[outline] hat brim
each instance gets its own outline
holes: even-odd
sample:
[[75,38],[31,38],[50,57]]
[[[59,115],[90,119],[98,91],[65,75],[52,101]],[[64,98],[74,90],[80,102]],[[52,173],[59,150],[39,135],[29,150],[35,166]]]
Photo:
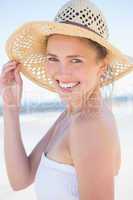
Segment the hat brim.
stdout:
[[113,46],[110,42],[98,35],[94,32],[78,26],[72,24],[68,24],[50,21],[35,21],[26,23],[15,31],[9,38],[6,43],[6,52],[10,60],[18,60],[21,64],[21,71],[24,75],[26,77],[30,80],[36,84],[53,92],[56,92],[54,86],[53,82],[50,78],[46,72],[46,56],[45,58],[47,36],[54,34],[60,34],[72,36],[82,37],[90,39],[102,45],[108,50],[109,54],[110,61],[108,69],[105,74],[105,77],[101,81],[101,87],[109,84],[121,78],[133,70],[133,59],[123,54],[120,50]]

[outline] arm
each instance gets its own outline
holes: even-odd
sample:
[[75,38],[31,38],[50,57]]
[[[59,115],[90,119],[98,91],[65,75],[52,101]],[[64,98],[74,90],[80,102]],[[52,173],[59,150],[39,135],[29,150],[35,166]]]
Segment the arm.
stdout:
[[[19,116],[19,112],[21,104],[21,100],[23,87],[23,81],[21,77],[19,72],[21,64],[16,61],[10,61],[4,65],[0,77],[0,90],[2,97],[3,108],[4,126],[4,145],[5,161],[7,172],[8,177],[12,188],[17,189],[21,184],[22,188],[28,180],[30,171],[28,159],[21,139],[20,128]],[[16,87],[11,87],[14,85]]]
[[25,187],[26,183],[28,182],[30,171],[29,163],[28,158],[25,151],[22,141],[20,130],[19,113],[17,109],[13,108],[5,108],[3,109],[4,125],[4,147],[5,161],[7,173],[9,180],[10,184],[14,190],[16,190],[20,187]]
[[115,160],[114,153],[115,155],[114,148],[115,142],[111,132],[112,129],[110,124],[108,123],[106,119],[100,118],[93,121],[84,121],[80,122],[80,120],[76,120],[73,124],[72,131],[70,135],[70,150],[73,161],[77,172],[79,191],[80,196],[80,200],[114,200],[114,164]]
[[[4,131],[4,145],[5,161],[7,173],[11,187],[15,190],[18,190],[23,189],[30,185],[33,182],[37,166],[39,161],[39,157],[41,154],[42,150],[46,145],[49,139],[52,134],[54,125],[53,126],[48,132],[48,134],[43,138],[29,157],[26,154],[23,143],[22,142],[19,117],[19,112],[21,104],[22,91],[23,85],[23,81],[20,75],[19,71],[21,64],[16,61],[9,61],[8,63],[3,66],[2,72],[0,76],[0,91],[2,96],[3,104]],[[56,121],[60,119],[63,114],[62,113]],[[14,85],[18,87],[12,87],[12,84],[16,84]],[[14,105],[13,107],[9,105]]]
[[42,152],[45,148],[49,139],[51,136],[54,128],[57,122],[62,118],[64,114],[62,113],[55,122],[54,124],[36,146],[33,150],[29,156],[27,156],[22,142],[20,126],[19,117],[19,113],[17,109],[13,108],[14,109],[8,108],[4,108],[3,112],[4,120],[4,144],[5,160],[7,172],[11,187],[15,190],[19,190],[23,189],[27,187],[33,182],[37,168],[41,155]]
[[41,157],[42,153],[45,152],[45,151],[50,140],[54,133],[54,130],[57,124],[59,124],[61,120],[65,117],[65,110],[64,112],[60,114],[60,115],[49,130],[48,131],[38,143],[34,148],[30,154],[29,153],[28,159],[29,157],[30,167],[31,174],[30,177],[30,182],[29,184],[33,183],[36,173]]

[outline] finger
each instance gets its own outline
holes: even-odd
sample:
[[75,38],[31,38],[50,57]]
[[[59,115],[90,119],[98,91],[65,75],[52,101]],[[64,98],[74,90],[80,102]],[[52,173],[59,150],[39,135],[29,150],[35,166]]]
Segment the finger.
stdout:
[[14,61],[11,62],[10,60],[9,63],[4,64],[2,68],[2,72],[3,71],[11,66],[16,66],[21,63]]
[[16,63],[7,63],[3,65],[2,70],[3,70],[13,65],[16,65]]
[[14,73],[16,81],[18,84],[22,84],[23,81],[20,74],[19,69],[18,67],[17,70],[16,68]]
[[1,73],[3,73],[10,70],[11,69],[16,68],[16,65],[8,65],[10,66],[6,66],[2,69]]
[[2,73],[1,75],[2,77],[6,75],[5,74],[16,68],[18,66],[13,66],[15,65],[11,66],[10,67],[5,69]]
[[15,60],[14,60],[10,60],[4,65],[9,64],[14,64],[12,63],[16,64],[20,62]]
[[9,63],[2,66],[4,67],[1,69],[5,69],[9,67],[14,65],[15,66],[16,66],[20,63],[11,62],[13,63]]

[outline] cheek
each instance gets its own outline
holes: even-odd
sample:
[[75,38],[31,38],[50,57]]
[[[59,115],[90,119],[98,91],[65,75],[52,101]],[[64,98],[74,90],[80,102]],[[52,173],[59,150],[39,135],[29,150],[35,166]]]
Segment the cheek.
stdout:
[[57,66],[53,64],[46,64],[46,73],[51,76],[53,76],[57,70],[57,68],[56,70]]
[[93,87],[93,84],[94,86],[97,80],[97,75],[96,71],[92,70],[87,70],[89,69],[82,71],[81,71],[79,75],[80,75],[80,81],[83,87],[90,87],[88,88]]

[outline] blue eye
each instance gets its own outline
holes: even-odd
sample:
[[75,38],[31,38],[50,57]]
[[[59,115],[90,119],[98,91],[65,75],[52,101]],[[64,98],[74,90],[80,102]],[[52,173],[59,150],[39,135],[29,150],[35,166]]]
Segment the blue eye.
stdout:
[[[59,60],[53,57],[47,57],[47,61],[52,62],[57,62]],[[83,61],[79,59],[72,59],[72,63],[80,63]],[[74,61],[75,62],[73,62],[73,61]]]
[[58,61],[56,58],[52,57],[47,57],[47,61],[52,61],[50,62]]
[[83,61],[79,59],[74,59],[72,61],[74,60],[77,61],[72,63],[81,63]]

